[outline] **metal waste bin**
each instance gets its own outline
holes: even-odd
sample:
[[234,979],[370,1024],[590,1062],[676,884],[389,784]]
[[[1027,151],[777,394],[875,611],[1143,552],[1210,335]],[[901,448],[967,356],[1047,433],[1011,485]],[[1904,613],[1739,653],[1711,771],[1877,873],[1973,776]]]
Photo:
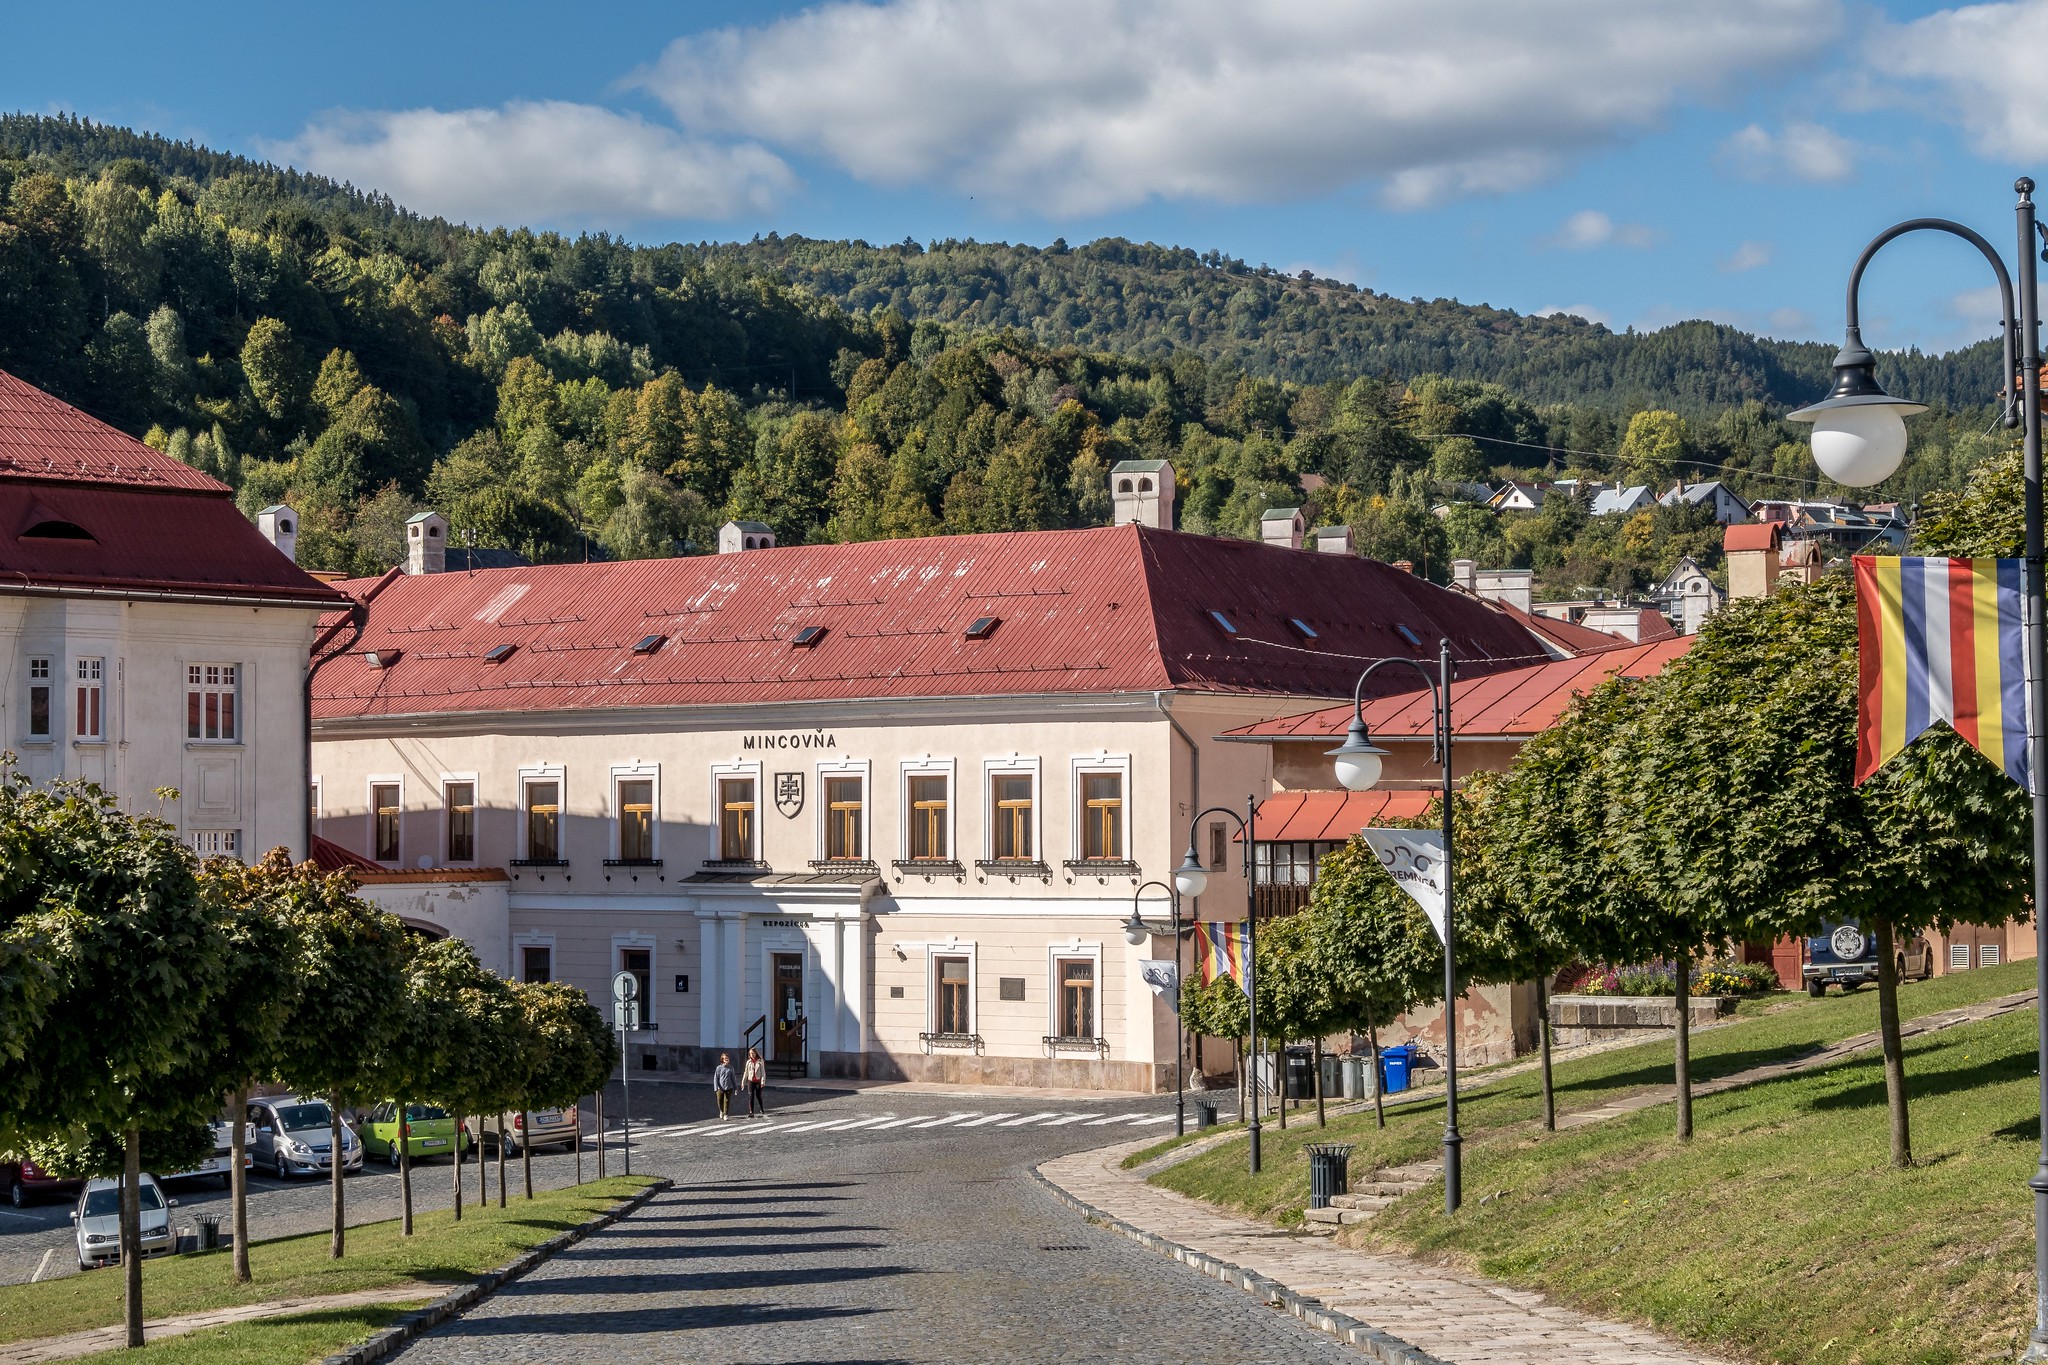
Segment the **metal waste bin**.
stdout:
[[1382,1087],[1386,1093],[1391,1094],[1403,1092],[1410,1088],[1414,1050],[1412,1045],[1403,1045],[1382,1049],[1380,1053],[1380,1064]]
[[1310,1160],[1310,1189],[1309,1208],[1327,1208],[1333,1196],[1348,1193],[1348,1157],[1354,1146],[1344,1143],[1318,1142],[1307,1145]]
[[1198,1131],[1206,1130],[1217,1125],[1218,1119],[1218,1104],[1215,1100],[1197,1099],[1195,1105]]
[[197,1249],[201,1251],[217,1250],[221,1244],[220,1230],[223,1217],[218,1214],[200,1213],[195,1216],[197,1239]]
[[1369,1054],[1353,1054],[1342,1058],[1342,1097],[1347,1100],[1370,1099],[1375,1092]]
[[1285,1073],[1287,1097],[1291,1099],[1312,1099],[1315,1093],[1313,1054],[1309,1048],[1291,1047],[1286,1050]]

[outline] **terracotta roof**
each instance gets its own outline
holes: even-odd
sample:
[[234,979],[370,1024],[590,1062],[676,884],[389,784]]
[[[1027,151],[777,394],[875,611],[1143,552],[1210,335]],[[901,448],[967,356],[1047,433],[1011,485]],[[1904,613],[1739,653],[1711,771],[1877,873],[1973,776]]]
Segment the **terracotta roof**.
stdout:
[[316,835],[313,841],[311,860],[320,871],[330,873],[346,870],[380,872],[384,870],[380,864],[354,852],[335,842]]
[[1438,793],[1428,790],[1361,791],[1280,791],[1261,802],[1256,813],[1255,832],[1258,842],[1306,842],[1347,840],[1364,827],[1390,820],[1410,820],[1425,816]]
[[[1549,728],[1574,698],[1612,676],[1641,677],[1653,675],[1687,651],[1696,637],[1679,636],[1654,643],[1620,646],[1598,653],[1472,678],[1455,678],[1450,689],[1455,733],[1460,737],[1492,736],[1527,737]],[[1418,689],[1401,694],[1368,700],[1363,709],[1366,723],[1375,738],[1428,740],[1434,727],[1430,690]],[[1335,742],[1344,735],[1353,713],[1349,703],[1229,730],[1225,738]]]
[[1553,653],[1560,652],[1568,656],[1612,649],[1619,637],[1572,622],[1523,611],[1504,602],[1494,601],[1490,604],[1521,626],[1554,647]]
[[[754,550],[734,554],[397,577],[373,597],[361,639],[316,677],[315,714],[323,719],[475,711],[528,711],[920,696],[971,696],[1182,689],[1337,697],[1348,695],[1363,660],[1395,654],[1434,658],[1439,636],[1470,669],[1492,671],[1542,655],[1531,635],[1487,606],[1375,561],[1125,525],[1081,530],[943,537]],[[968,625],[987,616],[999,622],[985,638],[966,639]],[[397,651],[385,668],[369,667],[368,651]],[[366,598],[371,585],[359,580],[347,589]]]
[[1753,551],[1766,551],[1778,549],[1780,542],[1781,526],[1778,522],[1735,523],[1727,527],[1724,536],[1724,552]]
[[5,371],[0,371],[0,478],[28,478],[227,493],[221,482],[152,448]]

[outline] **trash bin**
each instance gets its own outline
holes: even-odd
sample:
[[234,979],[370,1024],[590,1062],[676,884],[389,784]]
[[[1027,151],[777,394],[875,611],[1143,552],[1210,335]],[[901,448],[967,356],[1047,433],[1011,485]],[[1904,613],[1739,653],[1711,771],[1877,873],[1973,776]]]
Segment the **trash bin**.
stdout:
[[1382,1090],[1390,1094],[1403,1092],[1410,1088],[1414,1048],[1410,1045],[1403,1045],[1382,1049],[1380,1053]]
[[1317,1209],[1328,1207],[1332,1196],[1348,1193],[1348,1157],[1353,1144],[1319,1142],[1309,1144],[1306,1149],[1310,1158],[1310,1190],[1309,1207]]
[[197,1238],[197,1249],[201,1251],[217,1250],[221,1244],[220,1230],[222,1221],[222,1215],[202,1213],[195,1215]]
[[1326,1098],[1342,1097],[1342,1057],[1333,1053],[1325,1053],[1322,1058],[1322,1091]]
[[1360,1053],[1342,1057],[1342,1097],[1347,1100],[1370,1099],[1375,1092],[1369,1054]]
[[1218,1105],[1216,1101],[1198,1098],[1195,1102],[1198,1132],[1216,1126],[1218,1120]]
[[1286,1053],[1286,1077],[1287,1097],[1293,1099],[1309,1099],[1314,1097],[1314,1070],[1312,1052],[1307,1048],[1289,1047]]

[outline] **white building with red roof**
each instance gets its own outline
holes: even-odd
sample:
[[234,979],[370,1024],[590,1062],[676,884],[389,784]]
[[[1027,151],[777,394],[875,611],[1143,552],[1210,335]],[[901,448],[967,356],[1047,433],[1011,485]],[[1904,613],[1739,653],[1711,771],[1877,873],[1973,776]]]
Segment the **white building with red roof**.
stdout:
[[[1123,525],[1093,529],[741,550],[703,557],[386,576],[343,586],[364,604],[362,635],[316,677],[313,699],[321,835],[408,880],[409,920],[463,934],[517,975],[571,981],[603,1000],[615,972],[632,972],[643,985],[642,1028],[627,1051],[635,1070],[694,1070],[747,1043],[808,1074],[1140,1089],[1172,1084],[1173,1018],[1141,980],[1140,960],[1172,955],[1165,940],[1129,948],[1122,929],[1142,886],[1151,919],[1197,810],[1272,789],[1268,750],[1214,741],[1223,731],[1347,695],[1365,659],[1397,653],[1434,659],[1440,637],[1475,675],[1549,656],[1527,631],[1490,606],[1371,560]],[[1207,820],[1193,836],[1203,858],[1225,864],[1197,909],[1203,918],[1241,919],[1245,894],[1226,845],[1227,822]],[[503,923],[479,925],[502,893]]]
[[[132,811],[165,814],[199,850],[254,857],[279,844],[301,857],[306,852],[307,730],[303,684],[318,617],[346,600],[306,574],[238,512],[228,487],[0,371],[0,633],[8,675],[0,695],[0,722],[17,767],[39,782],[76,778],[99,783]],[[155,795],[160,787],[180,793],[167,807]]]

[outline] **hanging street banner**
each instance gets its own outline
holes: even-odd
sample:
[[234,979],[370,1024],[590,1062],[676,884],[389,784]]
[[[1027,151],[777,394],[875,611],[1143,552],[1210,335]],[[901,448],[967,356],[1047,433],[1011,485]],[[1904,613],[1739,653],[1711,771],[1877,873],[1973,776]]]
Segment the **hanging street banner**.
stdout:
[[2021,786],[2031,790],[2022,620],[2024,560],[1855,556],[1853,561],[1857,594],[1859,670],[1857,781],[1858,785],[1938,721],[1944,721]]
[[1368,827],[1359,831],[1394,881],[1421,906],[1441,940],[1445,939],[1445,891],[1442,877],[1444,846],[1441,832],[1437,830]]
[[1179,984],[1179,964],[1176,960],[1139,959],[1141,977],[1156,997],[1161,996],[1165,997],[1175,1012],[1179,1010],[1178,988]]
[[1250,956],[1246,951],[1246,925],[1243,921],[1231,923],[1210,921],[1197,923],[1197,942],[1202,981],[1205,986],[1222,976],[1233,978],[1249,998],[1250,991],[1245,987],[1246,965]]

